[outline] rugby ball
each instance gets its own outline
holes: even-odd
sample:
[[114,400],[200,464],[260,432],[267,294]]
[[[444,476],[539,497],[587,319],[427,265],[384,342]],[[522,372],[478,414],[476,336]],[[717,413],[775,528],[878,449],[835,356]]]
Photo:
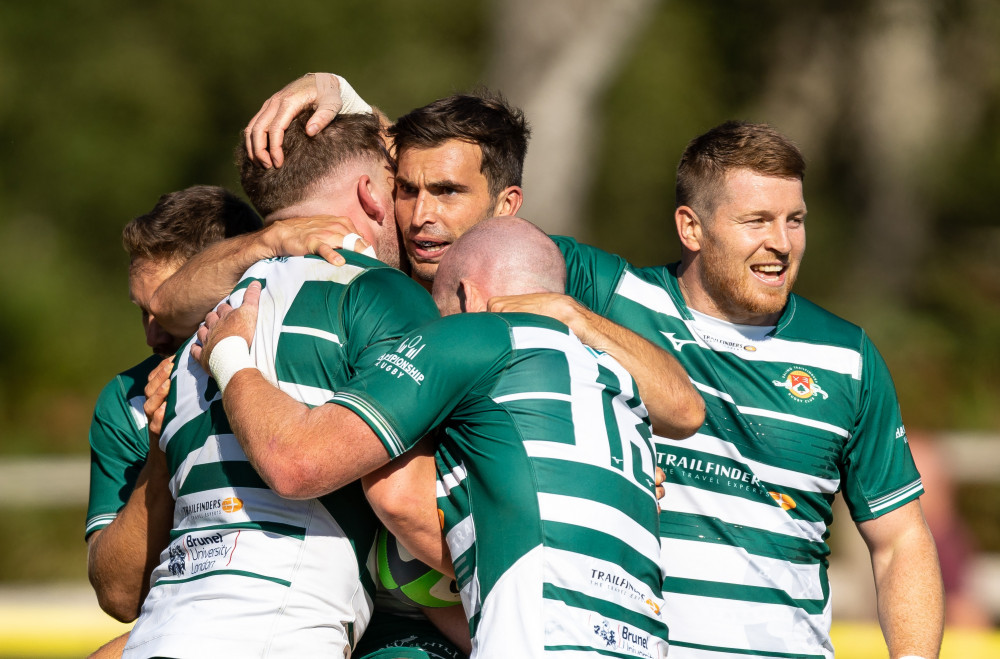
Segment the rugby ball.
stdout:
[[448,607],[460,604],[460,597],[455,580],[431,568],[414,557],[383,527],[379,532],[376,547],[376,556],[379,581],[382,587],[405,604],[416,607]]

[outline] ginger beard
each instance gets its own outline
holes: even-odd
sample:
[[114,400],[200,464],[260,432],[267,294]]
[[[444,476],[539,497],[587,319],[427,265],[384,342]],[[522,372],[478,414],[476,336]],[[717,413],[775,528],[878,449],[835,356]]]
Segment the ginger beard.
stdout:
[[[756,253],[746,260],[740,260],[734,256],[734,251],[717,238],[711,231],[707,230],[703,234],[699,258],[703,260],[700,268],[704,287],[720,310],[735,317],[744,316],[748,313],[756,315],[781,314],[786,304],[797,275],[801,254],[779,257],[769,252]],[[781,272],[767,272],[759,269],[756,275],[752,266],[763,263],[773,264],[779,262],[785,265]]]

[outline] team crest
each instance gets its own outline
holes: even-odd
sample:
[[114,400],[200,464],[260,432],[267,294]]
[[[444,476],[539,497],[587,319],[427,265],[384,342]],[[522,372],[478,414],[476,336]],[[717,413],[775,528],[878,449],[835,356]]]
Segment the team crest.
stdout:
[[803,368],[792,368],[785,372],[782,380],[773,380],[772,385],[786,389],[793,399],[802,402],[812,402],[817,396],[821,396],[824,400],[830,396],[820,386],[813,375]]

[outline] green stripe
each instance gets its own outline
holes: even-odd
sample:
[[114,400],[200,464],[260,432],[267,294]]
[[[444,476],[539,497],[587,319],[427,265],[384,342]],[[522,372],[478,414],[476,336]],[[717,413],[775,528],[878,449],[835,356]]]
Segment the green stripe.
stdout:
[[[169,471],[172,476],[176,475],[183,462],[193,450],[202,448],[210,436],[232,433],[220,398],[209,405],[208,410],[198,415],[186,423],[171,436],[169,445],[166,453]],[[175,394],[177,387],[172,385],[170,391],[171,396]],[[173,411],[168,409],[167,413],[168,417],[172,415]]]
[[291,582],[285,580],[240,570],[217,570],[183,579],[175,579],[162,578],[157,581],[154,586],[174,584],[182,584],[202,579],[207,577],[219,575],[230,575],[241,576],[268,581],[287,587],[291,587]]
[[772,588],[671,577],[665,579],[663,589],[666,597],[673,593],[740,601],[781,605],[799,608],[810,615],[822,615],[829,593],[825,583],[823,588],[826,598],[817,600],[792,598],[783,590]]
[[[640,483],[648,483],[648,495],[642,493],[637,485],[619,470],[554,458],[531,458],[536,476],[538,492],[561,495],[598,502],[621,511],[653,535],[657,535],[657,510],[652,494],[653,483],[651,477],[639,471]],[[636,467],[641,470],[641,463]]]
[[248,461],[221,461],[202,464],[197,464],[192,467],[179,492],[178,497],[221,488],[245,488],[268,489],[267,485]]
[[569,366],[566,354],[559,349],[541,347],[537,348],[514,350],[508,371],[517,369],[518,377],[501,377],[491,392],[493,398],[532,392],[544,392],[571,395],[571,379],[569,373]]
[[671,646],[683,647],[729,654],[761,656],[764,657],[772,657],[776,659],[825,659],[824,655],[820,654],[811,654],[805,655],[797,653],[790,653],[770,651],[765,651],[757,649],[740,649],[685,642],[670,639]]
[[802,564],[825,564],[829,549],[827,545],[821,542],[815,543],[804,539],[736,524],[731,524],[717,518],[680,512],[663,511],[660,516],[660,537],[736,546],[755,555]]
[[349,378],[343,347],[329,340],[306,334],[283,332],[279,335],[274,364],[277,381],[318,388],[332,392],[335,382],[344,382]]
[[661,619],[646,616],[606,600],[589,596],[580,592],[559,587],[547,582],[543,586],[543,598],[563,602],[570,606],[593,612],[599,615],[622,622],[659,638],[667,639],[667,624]]
[[275,522],[256,522],[246,521],[235,523],[204,526],[190,529],[171,530],[169,539],[174,540],[184,535],[219,530],[256,530],[301,540],[305,537],[305,528],[299,526]]

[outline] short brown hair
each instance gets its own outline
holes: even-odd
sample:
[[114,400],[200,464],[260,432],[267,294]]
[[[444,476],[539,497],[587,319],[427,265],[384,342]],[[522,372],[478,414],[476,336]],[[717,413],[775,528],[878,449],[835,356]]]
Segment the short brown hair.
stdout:
[[306,123],[313,111],[307,110],[297,116],[285,132],[282,144],[285,160],[281,167],[266,168],[248,157],[242,139],[236,148],[236,163],[240,171],[241,183],[246,194],[261,215],[265,217],[300,202],[307,197],[313,184],[334,174],[339,167],[348,162],[367,159],[392,163],[381,136],[379,119],[373,114],[353,114],[339,115],[317,135],[310,137],[305,133]]
[[759,175],[804,180],[805,160],[796,145],[768,124],[737,121],[727,121],[691,141],[684,151],[677,170],[676,187],[676,205],[690,207],[706,218],[714,213],[721,187],[728,172],[735,169],[748,169]]
[[482,153],[481,171],[487,180],[490,194],[495,196],[509,186],[520,186],[530,129],[522,111],[508,103],[500,93],[481,88],[470,94],[459,94],[440,99],[400,117],[388,131],[394,140],[397,158],[407,148],[435,148],[449,140],[454,139],[478,145]]
[[122,234],[123,246],[128,253],[133,264],[140,259],[185,261],[215,242],[237,235],[254,231],[262,227],[261,219],[247,203],[228,190],[217,186],[198,185],[162,195],[150,211],[131,220],[124,228]]

